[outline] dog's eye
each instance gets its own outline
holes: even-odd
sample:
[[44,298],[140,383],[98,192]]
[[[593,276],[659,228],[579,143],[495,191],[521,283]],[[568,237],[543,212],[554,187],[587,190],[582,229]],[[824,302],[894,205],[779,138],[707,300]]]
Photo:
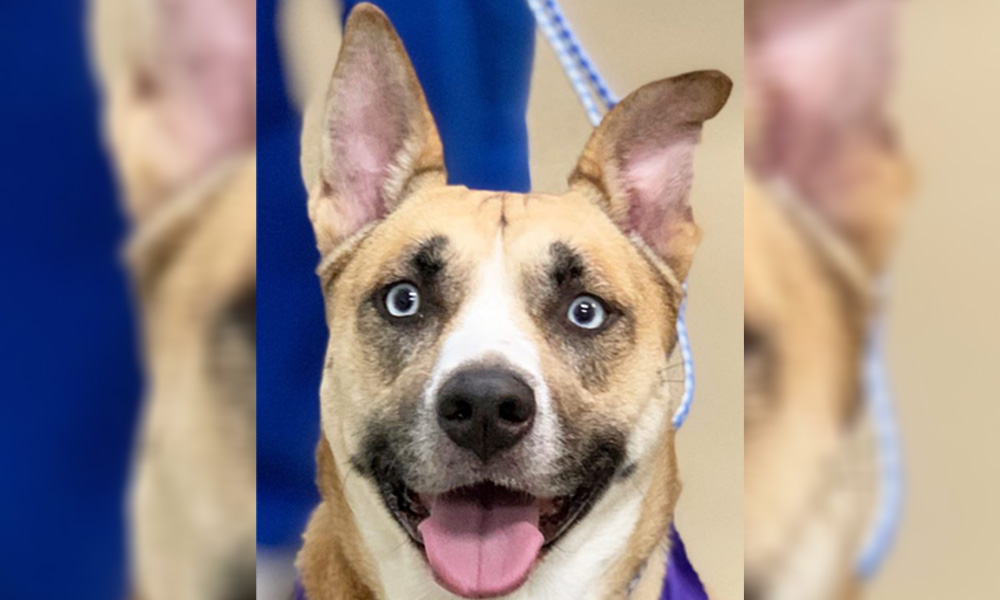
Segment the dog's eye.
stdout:
[[567,317],[572,324],[583,329],[590,330],[595,330],[601,327],[605,322],[607,318],[607,311],[602,302],[598,299],[589,295],[581,295],[574,299],[569,307]]
[[385,297],[385,305],[386,309],[391,316],[397,318],[404,318],[411,317],[417,314],[420,308],[420,296],[416,287],[412,284],[404,282],[395,284],[390,288]]

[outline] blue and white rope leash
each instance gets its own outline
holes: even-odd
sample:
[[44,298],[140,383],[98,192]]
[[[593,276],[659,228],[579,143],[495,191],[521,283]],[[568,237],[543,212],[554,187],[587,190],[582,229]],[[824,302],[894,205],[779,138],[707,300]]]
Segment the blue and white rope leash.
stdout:
[[[902,512],[904,484],[901,443],[884,361],[884,323],[876,318],[870,326],[868,347],[864,361],[867,400],[878,444],[881,479],[880,501],[870,531],[857,562],[856,569],[861,578],[869,578],[876,573],[886,557],[899,528]],[[604,116],[598,106],[599,100],[605,112],[610,110],[618,101],[576,37],[556,0],[526,0],[543,35],[556,54],[592,124],[596,127]],[[685,321],[686,298],[681,305],[677,325],[678,342],[685,374],[683,398],[673,418],[673,427],[678,428],[684,423],[692,404],[695,386],[693,359]]]
[[[903,508],[905,481],[902,453],[902,442],[897,423],[887,371],[884,361],[884,349],[886,324],[883,315],[874,317],[869,327],[868,346],[864,359],[864,375],[866,384],[868,407],[874,428],[874,433],[878,447],[879,470],[881,474],[880,499],[871,527],[856,566],[858,574],[863,578],[870,578],[876,574],[886,558],[900,527]],[[887,285],[883,283],[878,290],[877,303],[879,310],[884,310]]]
[[[534,15],[539,28],[556,54],[593,126],[598,126],[603,117],[603,112],[610,111],[619,101],[595,67],[572,30],[556,0],[526,0]],[[686,299],[681,303],[677,324],[678,343],[684,371],[684,390],[681,402],[672,419],[675,428],[680,428],[688,416],[694,395],[695,381],[693,358],[685,320]]]

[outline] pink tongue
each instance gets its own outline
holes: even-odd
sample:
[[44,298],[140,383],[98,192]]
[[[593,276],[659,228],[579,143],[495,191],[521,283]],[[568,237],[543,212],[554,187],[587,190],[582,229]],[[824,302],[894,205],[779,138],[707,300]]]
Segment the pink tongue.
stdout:
[[532,570],[544,540],[539,528],[539,508],[532,503],[514,504],[497,504],[487,509],[474,499],[445,497],[434,500],[430,507],[430,516],[419,525],[429,563],[439,583],[452,592],[466,598],[490,598],[510,593],[522,585]]

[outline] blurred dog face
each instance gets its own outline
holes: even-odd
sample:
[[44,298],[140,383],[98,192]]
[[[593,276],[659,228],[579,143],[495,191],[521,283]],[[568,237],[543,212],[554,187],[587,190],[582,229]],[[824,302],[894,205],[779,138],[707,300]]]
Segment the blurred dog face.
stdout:
[[147,394],[131,486],[131,546],[135,594],[145,600],[241,600],[254,597],[256,438],[256,164],[254,155],[253,2],[163,0],[129,4],[101,2],[93,10],[98,63],[106,94],[105,118],[110,149],[116,163],[133,229],[126,252],[142,317]]
[[745,365],[745,538],[747,598],[816,600],[846,597],[855,586],[853,568],[871,511],[873,450],[867,445],[861,361],[873,303],[872,288],[885,263],[908,189],[909,175],[884,118],[885,93],[890,72],[895,0],[827,0],[812,2],[758,2],[748,6],[747,56],[748,92],[745,204]]
[[128,251],[143,315],[147,385],[146,408],[131,490],[133,557],[138,591],[147,600],[183,597],[211,600],[252,598],[254,589],[256,502],[256,286],[255,165],[250,159],[223,171],[215,188],[197,191],[199,208],[180,223],[171,223],[163,231],[139,230]]
[[[649,85],[624,101],[593,136],[565,195],[493,193],[446,185],[440,142],[407,57],[384,15],[367,6],[352,14],[326,105],[322,166],[311,188],[310,211],[323,261],[319,269],[331,334],[321,396],[324,435],[340,468],[363,476],[345,479],[345,491],[365,540],[374,545],[386,531],[395,542],[407,537],[426,556],[439,583],[461,596],[486,597],[510,592],[522,585],[539,552],[560,543],[616,482],[627,479],[667,435],[670,410],[668,357],[675,343],[674,326],[684,278],[699,235],[687,205],[693,148],[703,121],[720,111],[731,86],[719,73],[696,73]],[[483,540],[484,548],[496,543],[510,560],[527,562],[487,581],[466,582],[451,530],[454,513],[488,511],[495,505],[523,516],[531,532],[511,534],[515,541]]]

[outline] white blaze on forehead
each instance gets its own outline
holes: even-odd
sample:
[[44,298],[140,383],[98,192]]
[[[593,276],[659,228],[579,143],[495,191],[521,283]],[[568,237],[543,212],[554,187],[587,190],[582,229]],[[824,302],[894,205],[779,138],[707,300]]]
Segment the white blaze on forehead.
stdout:
[[514,285],[506,270],[502,234],[498,232],[491,258],[480,267],[478,282],[468,295],[465,305],[460,309],[455,326],[443,342],[438,359],[428,385],[426,400],[430,406],[434,401],[437,391],[448,377],[464,366],[484,360],[497,361],[519,373],[534,390],[540,416],[548,408],[548,390],[541,372],[539,349],[536,344],[517,322],[519,308]]

